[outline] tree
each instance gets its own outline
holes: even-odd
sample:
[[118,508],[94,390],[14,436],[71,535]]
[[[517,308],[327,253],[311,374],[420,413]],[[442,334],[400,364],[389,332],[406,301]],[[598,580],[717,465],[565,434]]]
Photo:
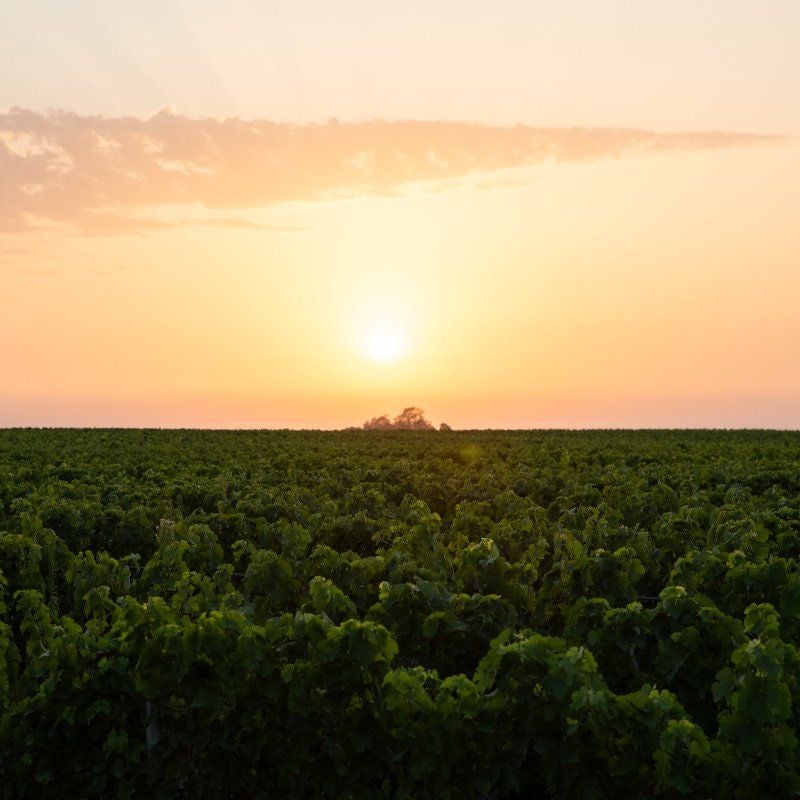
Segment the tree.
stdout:
[[393,425],[388,415],[383,415],[379,417],[374,417],[370,420],[364,423],[363,428],[365,430],[387,430],[392,429]]
[[395,418],[393,427],[397,429],[410,430],[434,430],[434,426],[425,418],[423,410],[417,407],[407,407]]
[[363,430],[435,430],[434,426],[425,418],[424,411],[417,407],[405,407],[402,412],[395,417],[393,421],[386,415],[375,417],[364,423]]

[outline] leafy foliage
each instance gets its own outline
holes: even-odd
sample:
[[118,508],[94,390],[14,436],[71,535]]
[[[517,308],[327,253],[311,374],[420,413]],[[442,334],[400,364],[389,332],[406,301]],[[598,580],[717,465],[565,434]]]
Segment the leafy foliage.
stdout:
[[800,434],[764,432],[417,432],[408,430],[323,432],[11,431],[0,431],[0,798],[453,798],[788,798],[800,795],[800,741]]

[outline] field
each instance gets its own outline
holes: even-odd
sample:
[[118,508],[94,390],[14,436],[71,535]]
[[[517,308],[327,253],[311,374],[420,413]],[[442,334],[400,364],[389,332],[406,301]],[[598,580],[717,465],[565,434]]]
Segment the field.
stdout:
[[800,434],[771,432],[255,432],[0,430],[0,795],[4,798],[675,798],[781,798],[800,793],[800,572]]

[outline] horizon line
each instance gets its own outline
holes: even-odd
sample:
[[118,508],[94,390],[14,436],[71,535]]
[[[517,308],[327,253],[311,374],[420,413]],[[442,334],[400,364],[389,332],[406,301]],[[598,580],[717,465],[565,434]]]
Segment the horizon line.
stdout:
[[39,426],[35,425],[23,426],[0,426],[0,432],[15,431],[94,431],[207,432],[211,433],[236,432],[354,433],[375,434],[413,433],[417,434],[438,433],[517,432],[521,433],[532,432],[676,432],[757,432],[800,433],[800,426],[791,428],[746,426],[712,427],[706,426],[669,427],[657,426],[621,427],[557,427],[495,428],[491,427],[473,428],[452,428],[444,432],[435,427],[427,430],[394,429],[378,430],[365,429],[359,426],[350,426],[342,428],[252,427],[146,426]]

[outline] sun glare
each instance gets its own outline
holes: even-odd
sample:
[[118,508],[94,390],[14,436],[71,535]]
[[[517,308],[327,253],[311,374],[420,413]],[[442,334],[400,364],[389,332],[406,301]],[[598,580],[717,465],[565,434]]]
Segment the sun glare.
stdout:
[[388,324],[372,328],[364,334],[363,349],[367,356],[376,361],[387,362],[394,361],[404,353],[406,345],[405,338],[401,330],[397,327]]

